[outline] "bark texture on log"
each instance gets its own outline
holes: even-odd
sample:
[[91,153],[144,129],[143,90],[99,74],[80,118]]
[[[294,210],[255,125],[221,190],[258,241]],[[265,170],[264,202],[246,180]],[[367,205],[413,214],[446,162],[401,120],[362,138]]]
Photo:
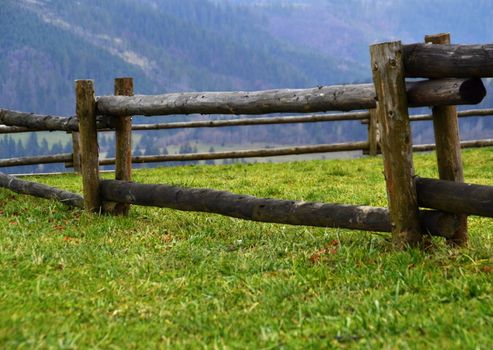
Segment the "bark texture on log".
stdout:
[[[435,106],[432,110],[437,162],[440,179],[458,182],[464,182],[463,167],[461,157],[461,145],[459,133],[459,126],[456,106]],[[468,239],[467,228],[467,215],[457,215],[458,227],[454,227],[452,236],[449,240],[450,243],[458,245],[465,245]],[[426,35],[425,42],[433,44],[450,44],[450,35],[445,33],[436,35]]]
[[[120,116],[115,118],[115,148],[116,152],[115,165],[115,180],[131,181],[132,163],[132,116]],[[133,86],[133,78],[116,78],[114,84],[114,91],[115,95],[129,96],[133,96],[134,87]],[[114,215],[127,215],[130,209],[130,205],[123,203],[116,203],[108,212]],[[106,204],[105,208],[109,208]]]
[[79,122],[80,136],[82,176],[84,199],[84,206],[87,211],[100,212],[102,202],[100,196],[98,155],[99,151],[97,136],[96,113],[93,81],[89,80],[78,80],[76,83],[76,112]]
[[[202,114],[256,114],[279,113],[302,113],[332,111],[343,111],[376,108],[374,85],[368,84],[354,85],[325,86],[309,89],[295,89],[273,90],[250,92],[212,92],[190,93],[176,93],[152,96],[138,95],[132,97],[116,96],[102,96],[97,98],[97,110],[100,115],[143,115]],[[407,87],[409,92],[409,105],[415,107],[432,105],[465,104],[475,104],[481,101],[485,94],[485,89],[481,79],[446,79],[441,86],[439,81],[435,82],[425,81],[408,83]]]
[[72,154],[63,154],[43,156],[25,157],[12,158],[4,159],[0,159],[0,167],[24,166],[25,165],[49,164],[54,163],[63,163],[72,161]]
[[0,134],[19,133],[29,132],[33,130],[28,129],[30,128],[12,126],[0,125]]
[[[40,115],[32,113],[22,112],[3,109],[0,109],[0,124],[7,126],[19,127],[26,128],[26,131],[78,131],[78,119],[74,116],[70,117],[66,117],[46,115]],[[97,125],[98,129],[114,128],[112,122],[109,117],[102,116],[98,116],[97,121]]]
[[[266,198],[259,198],[247,195],[239,195],[224,191],[195,188],[186,188],[174,186],[149,184],[143,184],[110,180],[103,180],[101,184],[103,199],[112,201],[138,205],[171,208],[184,211],[193,211],[214,213],[242,219],[264,222],[322,227],[331,227],[370,231],[390,232],[391,227],[387,208],[297,201],[281,200]],[[441,235],[452,222],[437,211],[423,211],[421,215],[423,225],[429,234]]]
[[432,45],[419,43],[404,46],[404,60],[406,75],[408,77],[438,78],[459,77],[457,78],[474,77],[493,77],[493,44],[485,45]]
[[400,42],[390,42],[381,44],[373,45],[370,48],[373,77],[378,98],[378,112],[380,128],[381,146],[383,154],[385,175],[394,244],[399,248],[403,248],[407,246],[415,246],[421,243],[422,238],[417,201],[416,191],[413,179],[414,173],[412,157],[412,144],[406,92],[404,77],[404,70],[402,56],[402,46]]
[[0,173],[0,187],[6,188],[14,192],[43,198],[56,200],[66,205],[73,207],[83,208],[83,199],[80,195],[62,190],[42,184],[21,180],[13,176]]
[[489,186],[461,183],[451,181],[423,178],[415,178],[418,197],[418,202],[420,206],[439,210],[450,213],[474,215],[489,217],[493,217],[493,186]]

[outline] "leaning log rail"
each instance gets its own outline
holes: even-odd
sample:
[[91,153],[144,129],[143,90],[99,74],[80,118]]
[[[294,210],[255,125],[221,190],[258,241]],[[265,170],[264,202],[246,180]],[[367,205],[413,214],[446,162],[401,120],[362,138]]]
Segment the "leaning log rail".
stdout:
[[83,199],[80,195],[70,192],[62,190],[46,185],[28,181],[21,180],[15,177],[0,172],[0,187],[8,189],[16,193],[29,195],[47,199],[54,199],[68,206],[80,208],[83,208]]

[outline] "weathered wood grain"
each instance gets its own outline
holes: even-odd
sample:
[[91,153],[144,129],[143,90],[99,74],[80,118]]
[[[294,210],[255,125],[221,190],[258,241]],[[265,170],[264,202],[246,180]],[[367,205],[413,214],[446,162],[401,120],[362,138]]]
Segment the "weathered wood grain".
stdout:
[[[152,184],[143,184],[111,180],[103,180],[101,184],[102,195],[105,200],[145,206],[169,208],[185,211],[193,211],[214,213],[247,220],[295,225],[344,228],[357,230],[391,232],[391,225],[387,209],[375,207],[282,200],[256,197],[209,189],[191,188]],[[438,236],[447,231],[445,228],[454,223],[441,213],[434,211],[422,211],[421,216],[421,221],[425,231]]]
[[80,195],[62,190],[42,184],[18,179],[18,178],[0,172],[0,187],[5,188],[17,193],[29,195],[43,198],[56,200],[66,205],[73,207],[83,208],[83,199]]
[[[160,95],[137,95],[132,97],[120,96],[100,96],[97,100],[97,108],[98,114],[107,115],[160,115],[183,114],[256,114],[279,113],[303,113],[333,111],[343,111],[376,108],[374,85],[368,84],[358,84],[356,85],[322,86],[310,89],[291,89],[248,92],[213,92],[175,93]],[[413,107],[433,105],[464,104],[475,104],[481,101],[485,94],[485,89],[480,79],[446,79],[441,86],[440,81],[433,81],[411,82],[407,84],[409,105]]]
[[[461,157],[461,145],[459,133],[459,125],[457,113],[457,108],[454,106],[435,106],[432,110],[438,170],[440,179],[458,182],[464,182],[463,167]],[[465,245],[468,239],[467,228],[467,215],[457,215],[458,226],[453,228],[453,235],[450,237],[449,242],[456,245]],[[450,36],[447,32],[441,34],[425,36],[425,42],[432,44],[450,44]]]
[[378,99],[378,119],[380,127],[381,146],[383,154],[385,176],[394,244],[399,248],[418,245],[422,240],[422,234],[419,219],[416,191],[413,179],[414,173],[412,157],[412,143],[405,84],[401,42],[390,42],[370,46],[373,78]]
[[89,80],[76,80],[76,114],[79,122],[81,160],[81,170],[83,187],[84,201],[84,207],[87,211],[100,212],[102,202],[100,196],[98,156],[99,150],[97,136],[96,113],[94,91],[93,81]]
[[450,213],[484,216],[485,217],[493,217],[493,186],[489,186],[461,183],[451,181],[423,178],[415,178],[419,206],[435,209]]
[[458,77],[456,78],[467,77],[493,77],[493,44],[483,45],[431,45],[418,43],[404,46],[404,64],[407,77],[439,78]]
[[[120,116],[115,118],[115,148],[116,152],[115,163],[115,180],[131,181],[132,165],[132,116]],[[115,95],[129,96],[133,96],[133,78],[116,78],[114,84],[114,91]],[[127,215],[130,209],[130,205],[125,203],[116,203],[110,212],[114,215]]]
[[[4,109],[0,109],[0,125],[23,128],[22,132],[26,131],[78,131],[78,122],[75,116],[68,117],[47,115],[41,115],[32,113],[16,111]],[[98,129],[102,129],[113,128],[111,119],[105,116],[97,116],[97,125]],[[20,130],[16,132],[21,132]]]

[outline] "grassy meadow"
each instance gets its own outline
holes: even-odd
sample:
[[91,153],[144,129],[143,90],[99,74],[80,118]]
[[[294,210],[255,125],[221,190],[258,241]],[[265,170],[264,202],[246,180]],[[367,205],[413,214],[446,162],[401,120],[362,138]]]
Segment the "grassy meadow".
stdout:
[[[397,253],[392,249],[388,234],[255,223],[214,215],[135,206],[128,217],[97,216],[66,208],[58,203],[0,190],[0,349],[281,349],[490,349],[493,345],[493,219],[470,217],[470,243],[468,248],[452,249],[436,237],[432,250],[425,252],[415,249]],[[240,164],[225,166],[195,166],[135,170],[134,181],[214,188],[263,197],[385,206],[386,198],[381,157],[346,160],[324,160],[270,164]],[[493,149],[463,151],[466,182],[493,185]],[[81,193],[81,179],[75,175],[28,177],[28,179]],[[416,174],[436,178],[435,154],[415,155]]]

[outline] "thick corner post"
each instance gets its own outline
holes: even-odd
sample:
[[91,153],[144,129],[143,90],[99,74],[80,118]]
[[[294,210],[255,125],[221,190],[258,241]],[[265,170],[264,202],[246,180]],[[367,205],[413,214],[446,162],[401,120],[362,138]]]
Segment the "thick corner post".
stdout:
[[370,46],[372,71],[378,103],[378,118],[380,130],[381,144],[384,162],[384,171],[386,183],[393,239],[395,246],[401,249],[410,246],[415,246],[421,243],[422,239],[416,190],[414,179],[414,172],[412,156],[412,143],[405,82],[402,45],[400,41],[379,44]]
[[[457,182],[464,182],[463,167],[461,159],[461,150],[459,128],[457,110],[455,106],[435,106],[432,110],[436,148],[436,152],[439,175],[439,179]],[[457,224],[450,228],[450,232],[447,233],[449,243],[457,245],[465,245],[468,239],[467,224],[467,215],[455,215]],[[450,44],[450,36],[447,32],[442,34],[430,35],[425,35],[425,42],[432,44]]]
[[[115,175],[115,180],[131,181],[132,159],[132,116],[118,116],[114,118],[115,126],[115,152],[116,156]],[[133,96],[134,93],[133,78],[116,78],[114,84],[114,91],[115,95],[126,96]],[[115,215],[127,215],[130,208],[130,204],[120,203],[116,203],[110,212]]]
[[100,182],[99,175],[99,156],[97,135],[96,112],[96,103],[94,93],[94,84],[92,80],[76,80],[76,112],[79,122],[80,148],[81,156],[81,170],[83,186],[84,202],[84,206],[85,210],[93,212],[100,212],[101,208]]

